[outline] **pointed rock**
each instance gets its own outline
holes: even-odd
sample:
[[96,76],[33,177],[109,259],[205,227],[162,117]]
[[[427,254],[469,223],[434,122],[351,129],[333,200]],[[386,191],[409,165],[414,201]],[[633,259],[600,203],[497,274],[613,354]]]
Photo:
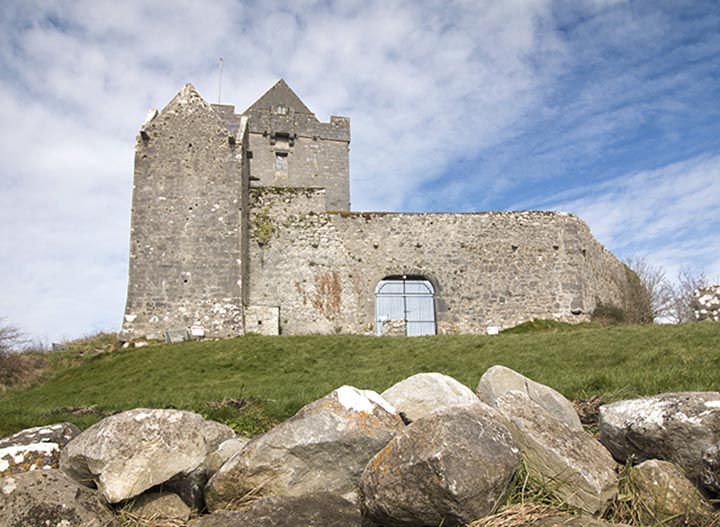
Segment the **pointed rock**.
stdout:
[[456,404],[479,401],[477,396],[467,387],[451,377],[438,373],[421,373],[412,376],[394,385],[380,395],[396,408],[399,412],[403,412],[410,420],[415,420],[434,410]]
[[542,407],[557,419],[571,428],[580,431],[584,429],[572,404],[561,394],[552,388],[536,382],[504,366],[497,365],[490,368],[484,373],[479,382],[476,393],[480,400],[492,406],[499,397],[510,391],[519,391],[524,393],[533,401]]
[[495,401],[496,408],[502,413],[511,432],[520,445],[530,474],[544,482],[569,504],[590,513],[603,511],[618,491],[616,464],[608,451],[588,433],[573,429],[559,421],[524,392],[509,391]]
[[251,491],[257,496],[270,495],[299,495],[320,492],[330,492],[340,495],[350,494],[355,490],[361,472],[371,457],[382,448],[404,425],[394,409],[375,392],[359,390],[349,386],[343,386],[325,397],[307,405],[294,416],[263,435],[255,438],[225,463],[211,479],[206,488],[206,501],[210,511],[221,510]]

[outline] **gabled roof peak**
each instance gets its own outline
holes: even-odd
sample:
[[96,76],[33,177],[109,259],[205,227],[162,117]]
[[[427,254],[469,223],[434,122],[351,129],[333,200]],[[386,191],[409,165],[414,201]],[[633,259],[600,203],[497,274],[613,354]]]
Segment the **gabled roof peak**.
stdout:
[[277,107],[285,107],[294,110],[295,113],[299,113],[315,115],[302,101],[289,86],[284,79],[281,78],[253,104],[243,113],[267,110]]

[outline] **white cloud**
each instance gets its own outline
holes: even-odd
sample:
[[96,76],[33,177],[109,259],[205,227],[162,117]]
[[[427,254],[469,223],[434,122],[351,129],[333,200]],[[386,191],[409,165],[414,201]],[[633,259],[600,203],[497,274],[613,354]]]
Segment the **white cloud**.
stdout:
[[705,272],[709,276],[720,276],[718,248],[720,248],[720,233],[717,229],[717,219],[720,215],[720,156],[708,156],[704,155],[653,170],[623,175],[596,185],[581,186],[538,203],[541,208],[573,212],[585,220],[597,238],[617,254],[625,257],[638,253],[646,255],[653,264],[666,268],[674,276],[681,267]]

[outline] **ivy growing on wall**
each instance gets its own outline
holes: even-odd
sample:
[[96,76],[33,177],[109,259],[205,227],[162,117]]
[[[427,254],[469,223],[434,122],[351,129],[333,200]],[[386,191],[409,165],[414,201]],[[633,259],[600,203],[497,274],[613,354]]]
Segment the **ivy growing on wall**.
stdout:
[[255,216],[254,227],[254,236],[259,246],[266,246],[276,231],[276,227],[272,221],[269,214],[270,207],[266,207]]

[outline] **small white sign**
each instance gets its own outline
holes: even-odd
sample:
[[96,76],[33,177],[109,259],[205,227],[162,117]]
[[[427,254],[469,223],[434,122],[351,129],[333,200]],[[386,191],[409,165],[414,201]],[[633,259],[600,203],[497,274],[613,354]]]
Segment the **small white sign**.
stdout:
[[196,337],[204,337],[205,334],[204,327],[199,325],[195,325],[191,326],[191,336]]
[[496,326],[491,326],[487,327],[487,334],[490,335],[498,335],[501,329],[500,327]]

